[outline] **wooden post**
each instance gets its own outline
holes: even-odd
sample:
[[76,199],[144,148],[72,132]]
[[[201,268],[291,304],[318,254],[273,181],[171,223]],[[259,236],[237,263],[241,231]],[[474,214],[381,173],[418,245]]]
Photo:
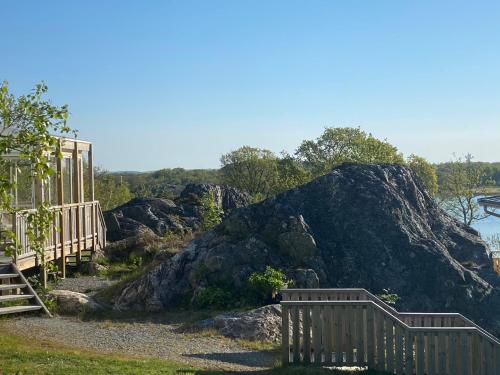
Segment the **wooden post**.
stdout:
[[65,239],[64,208],[63,171],[63,158],[61,154],[62,148],[61,140],[59,140],[58,151],[59,157],[58,155],[56,164],[57,172],[57,195],[58,205],[61,206],[60,212],[59,225],[60,223],[59,234],[61,250],[60,252],[61,258],[61,277],[64,278],[66,277],[66,268],[65,245]]
[[[95,198],[94,185],[94,178],[93,155],[93,150],[92,145],[90,143],[88,153],[88,174],[89,184],[88,188],[89,190],[89,198],[91,202],[94,202]],[[92,243],[92,250],[94,253],[97,249],[96,227],[97,225],[97,212],[98,208],[96,204],[92,203],[91,210],[91,221]]]
[[[73,203],[81,203],[81,178],[79,158],[78,141],[74,141],[72,157],[73,167]],[[76,261],[79,268],[81,265],[81,252],[82,248],[81,243],[81,225],[82,221],[81,214],[81,207],[76,205],[76,228],[77,250]],[[74,239],[72,235],[71,241],[73,242]]]

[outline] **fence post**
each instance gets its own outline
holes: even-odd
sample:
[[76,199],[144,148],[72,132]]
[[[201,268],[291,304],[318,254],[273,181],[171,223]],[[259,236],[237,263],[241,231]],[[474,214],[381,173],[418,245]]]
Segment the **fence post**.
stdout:
[[289,309],[287,305],[282,305],[282,366],[288,366],[289,362],[289,352],[290,354],[289,347]]

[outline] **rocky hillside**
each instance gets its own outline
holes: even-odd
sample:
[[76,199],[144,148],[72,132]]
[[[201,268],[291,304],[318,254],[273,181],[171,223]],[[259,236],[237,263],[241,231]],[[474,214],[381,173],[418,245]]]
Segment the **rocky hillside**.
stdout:
[[247,205],[250,200],[248,195],[230,187],[212,184],[188,184],[181,193],[179,198],[173,200],[158,198],[136,198],[114,209],[104,213],[107,229],[108,240],[115,241],[140,235],[158,235],[162,236],[169,232],[180,234],[186,234],[197,230],[201,227],[202,208],[199,200],[205,193],[211,193],[217,205],[224,211],[225,215],[229,214],[233,209]]
[[476,231],[457,222],[442,211],[425,191],[422,184],[411,170],[399,165],[363,165],[346,163],[309,183],[253,205],[235,210],[218,227],[194,240],[181,252],[126,287],[116,303],[118,309],[132,308],[155,310],[172,307],[185,298],[196,299],[197,294],[208,285],[231,285],[235,292],[246,290],[248,276],[255,271],[262,271],[268,265],[282,269],[299,281],[299,285],[330,287],[364,287],[377,294],[387,288],[401,297],[399,309],[413,311],[454,311],[463,313],[497,332],[500,320],[496,315],[500,305],[498,289],[500,278],[493,273],[486,245]]

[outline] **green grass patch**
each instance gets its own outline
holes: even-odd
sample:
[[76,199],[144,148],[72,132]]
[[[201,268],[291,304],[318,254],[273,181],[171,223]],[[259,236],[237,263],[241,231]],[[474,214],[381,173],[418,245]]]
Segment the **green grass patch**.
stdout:
[[197,370],[185,365],[163,360],[146,358],[130,358],[113,354],[100,354],[88,351],[72,349],[46,341],[36,341],[14,336],[0,329],[0,375],[15,374],[49,374],[53,375],[82,374],[86,375],[117,374],[196,374]]

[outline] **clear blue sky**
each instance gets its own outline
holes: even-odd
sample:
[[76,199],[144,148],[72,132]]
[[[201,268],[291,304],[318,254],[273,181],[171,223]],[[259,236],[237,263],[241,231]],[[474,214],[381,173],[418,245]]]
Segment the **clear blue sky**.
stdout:
[[80,130],[80,137],[96,143],[96,163],[111,170],[150,170],[166,167],[204,168],[218,167],[220,155],[245,144],[268,148],[277,152],[285,149],[292,152],[304,138],[316,138],[325,126],[357,126],[391,142],[406,154],[417,153],[433,161],[444,161],[451,158],[453,152],[474,154],[478,160],[500,161],[500,1],[269,1],[39,1],[3,0],[1,6],[1,24],[0,80],[8,80],[15,94],[24,93],[40,80],[47,82],[53,103],[70,105],[72,126]]

